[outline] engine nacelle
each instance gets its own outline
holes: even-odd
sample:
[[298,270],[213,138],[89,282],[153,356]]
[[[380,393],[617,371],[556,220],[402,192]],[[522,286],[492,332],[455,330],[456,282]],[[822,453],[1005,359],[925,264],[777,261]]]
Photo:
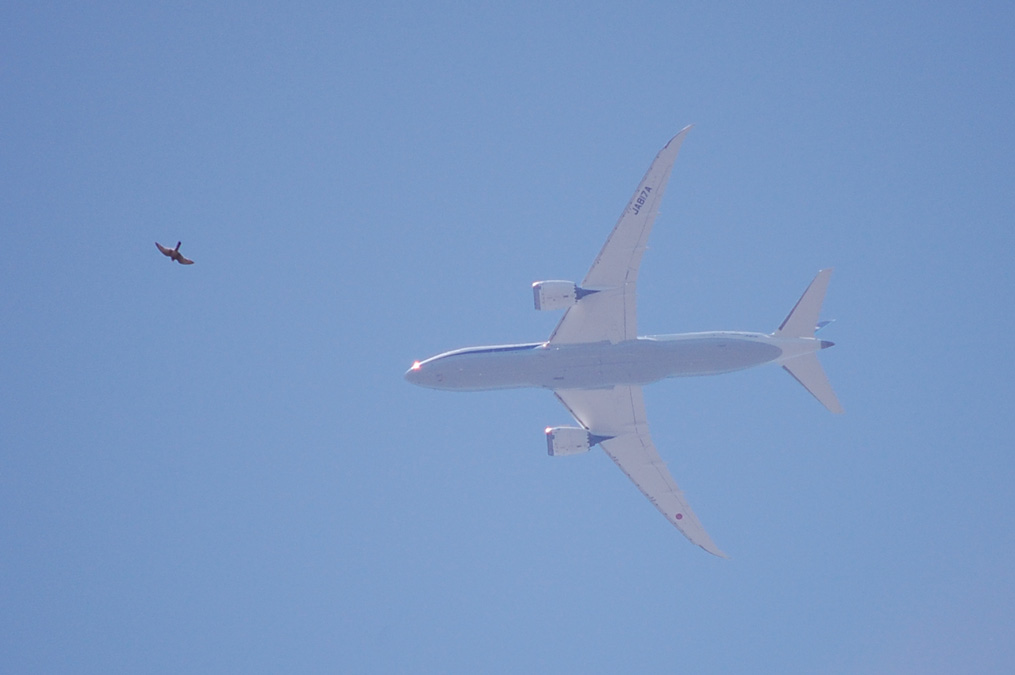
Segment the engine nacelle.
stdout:
[[582,428],[572,427],[548,427],[545,431],[549,456],[562,456],[579,454],[589,451],[592,440],[588,431]]
[[542,311],[564,309],[576,303],[579,298],[578,287],[574,282],[568,281],[553,280],[536,282],[532,285],[535,309]]

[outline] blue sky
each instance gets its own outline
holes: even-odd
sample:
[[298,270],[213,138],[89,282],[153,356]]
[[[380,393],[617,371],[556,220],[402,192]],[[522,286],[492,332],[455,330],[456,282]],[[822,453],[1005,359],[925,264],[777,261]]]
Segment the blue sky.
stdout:
[[[1011,672],[1015,665],[1015,536],[1012,358],[1013,63],[1011,3],[923,4],[518,3],[502,8],[464,3],[147,4],[9,3],[0,10],[0,208],[4,237],[0,263],[0,669],[9,672]],[[685,124],[696,123],[681,151],[639,277],[639,328],[644,334],[716,329],[774,330],[818,269],[833,265],[823,363],[848,413],[833,417],[775,366],[714,378],[665,381],[645,389],[655,443],[728,562],[702,553],[666,523],[603,454],[547,458],[542,428],[571,421],[552,395],[541,390],[458,394],[413,388],[401,379],[410,362],[456,346],[542,340],[558,318],[531,310],[533,280],[582,277],[656,151]],[[184,269],[158,255],[153,241],[176,244],[198,264]]]

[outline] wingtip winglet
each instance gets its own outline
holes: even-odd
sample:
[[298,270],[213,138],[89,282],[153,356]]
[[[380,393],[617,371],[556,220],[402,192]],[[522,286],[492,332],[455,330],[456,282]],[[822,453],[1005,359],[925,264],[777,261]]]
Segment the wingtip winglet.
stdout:
[[694,544],[711,554],[724,559],[729,559],[729,556],[724,553],[714,542],[697,519],[693,513],[688,513],[691,519],[692,527],[689,529],[682,523],[688,519],[680,517],[684,514],[678,514],[676,520],[669,518],[670,522],[676,526],[678,530]]
[[694,124],[689,124],[681,129],[677,134],[672,137],[665,147],[667,148],[675,142],[679,145],[690,130],[693,128]]
[[720,558],[728,560],[730,558],[725,552],[718,548],[714,542],[709,538],[707,542],[697,541],[692,540],[695,544],[708,553]]
[[732,558],[722,551],[718,549],[710,549],[703,547],[701,547],[709,553],[715,555],[715,556],[725,560],[729,560]]
[[730,559],[728,555],[716,546],[715,543],[710,540],[706,543],[700,542],[696,542],[700,548],[711,554],[723,559]]

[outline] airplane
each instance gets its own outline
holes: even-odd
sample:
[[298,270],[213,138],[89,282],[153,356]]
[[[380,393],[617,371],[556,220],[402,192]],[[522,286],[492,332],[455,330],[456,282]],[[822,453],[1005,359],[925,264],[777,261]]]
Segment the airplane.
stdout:
[[543,281],[532,284],[536,310],[566,310],[547,341],[455,349],[412,364],[404,377],[412,384],[435,389],[471,391],[531,387],[550,389],[578,422],[578,427],[546,427],[545,432],[549,456],[577,455],[598,444],[674,527],[705,551],[725,558],[693,512],[654,445],[647,422],[642,386],[665,378],[728,373],[772,362],[780,365],[832,413],[844,412],[816,356],[834,343],[816,338],[814,332],[829,322],[819,322],[819,315],[832,270],[821,269],[780,326],[773,333],[719,331],[638,337],[636,326],[636,284],[641,258],[679,149],[691,125],[674,136],[655,158],[583,281]]

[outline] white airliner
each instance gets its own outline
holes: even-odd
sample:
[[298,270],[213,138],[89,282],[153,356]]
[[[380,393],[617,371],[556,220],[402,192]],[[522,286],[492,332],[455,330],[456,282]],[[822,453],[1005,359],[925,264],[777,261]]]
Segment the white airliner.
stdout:
[[693,513],[650,438],[641,386],[669,377],[722,374],[772,362],[782,366],[832,413],[843,412],[815,354],[833,343],[815,338],[820,310],[832,270],[821,270],[777,330],[771,334],[726,331],[638,337],[636,330],[636,282],[641,258],[673,165],[690,125],[677,134],[657,155],[582,283],[548,280],[532,284],[536,310],[566,309],[559,324],[546,342],[465,348],[451,351],[414,363],[404,376],[409,382],[426,387],[449,390],[485,390],[539,386],[553,391],[581,427],[552,427],[545,430],[550,456],[580,454],[598,444],[666,518],[692,542],[714,555],[725,557]]

